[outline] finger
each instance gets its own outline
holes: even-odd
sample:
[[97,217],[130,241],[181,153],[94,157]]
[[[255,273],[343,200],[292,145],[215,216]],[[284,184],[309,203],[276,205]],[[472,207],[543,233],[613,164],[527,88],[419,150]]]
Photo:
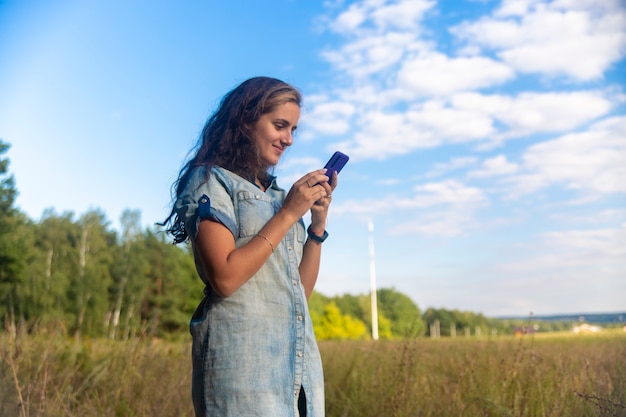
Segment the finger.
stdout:
[[295,186],[301,187],[312,188],[316,186],[319,182],[324,181],[328,181],[328,179],[325,175],[326,169],[321,169],[319,170],[313,171],[307,174],[294,183]]
[[331,184],[331,191],[334,191],[338,184],[338,174],[335,170],[333,173]]

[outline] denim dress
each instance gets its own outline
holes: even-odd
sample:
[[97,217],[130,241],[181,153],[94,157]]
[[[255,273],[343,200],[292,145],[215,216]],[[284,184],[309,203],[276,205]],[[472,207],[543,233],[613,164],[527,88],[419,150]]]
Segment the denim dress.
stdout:
[[305,390],[307,417],[320,417],[324,415],[324,390],[322,365],[298,268],[302,257],[306,234],[302,220],[293,225],[281,242],[274,242],[275,250],[259,271],[229,297],[221,297],[213,291],[196,251],[195,244],[199,222],[204,219],[220,222],[232,232],[237,247],[244,245],[278,212],[286,195],[285,191],[277,186],[274,178],[265,192],[252,183],[225,169],[200,167],[194,170],[176,204],[177,215],[185,221],[185,228],[191,240],[198,274],[205,284],[205,296],[191,319],[190,328],[193,340],[192,355],[193,366],[192,383],[192,398],[197,416],[227,416],[298,417],[298,398],[301,388]]

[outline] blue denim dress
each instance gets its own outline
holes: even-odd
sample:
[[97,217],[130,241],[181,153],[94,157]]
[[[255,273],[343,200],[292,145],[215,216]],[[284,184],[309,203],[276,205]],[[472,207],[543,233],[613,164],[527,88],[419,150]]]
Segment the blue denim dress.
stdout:
[[295,417],[299,415],[297,405],[300,388],[305,389],[307,417],[320,417],[324,415],[324,393],[322,365],[298,269],[302,256],[306,234],[302,220],[293,225],[267,261],[255,275],[229,297],[222,297],[213,292],[196,252],[195,245],[199,222],[204,219],[220,222],[232,232],[237,248],[247,243],[279,211],[286,194],[273,180],[265,193],[252,183],[225,169],[213,167],[208,173],[206,168],[197,168],[190,177],[176,204],[177,213],[185,222],[185,228],[192,242],[197,272],[206,285],[205,296],[191,320],[190,329],[193,339],[192,358],[193,364],[192,397],[197,416],[230,416]]

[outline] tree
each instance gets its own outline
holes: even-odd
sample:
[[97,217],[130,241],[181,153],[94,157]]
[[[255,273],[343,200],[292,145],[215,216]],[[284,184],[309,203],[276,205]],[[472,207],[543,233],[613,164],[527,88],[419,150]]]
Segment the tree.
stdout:
[[[15,320],[16,314],[22,315],[21,311],[16,311],[19,304],[18,288],[23,284],[23,273],[25,269],[24,249],[23,243],[17,239],[15,234],[23,219],[13,206],[17,195],[14,177],[8,174],[9,159],[0,157],[0,306],[0,315],[5,319]],[[11,146],[0,139],[0,156],[4,155]]]
[[74,300],[72,313],[74,317],[73,329],[78,338],[84,330],[89,334],[98,334],[101,330],[101,324],[108,308],[108,288],[112,285],[111,268],[114,258],[114,250],[116,246],[116,234],[109,230],[109,223],[104,213],[99,210],[91,210],[80,217],[77,225],[79,236],[77,243],[78,261],[76,274],[70,277],[70,287],[71,299]]
[[[141,320],[139,312],[143,300],[149,292],[149,284],[146,273],[149,267],[147,263],[144,240],[141,231],[141,211],[125,209],[120,218],[122,228],[120,245],[117,250],[116,261],[113,266],[113,278],[114,282],[111,288],[112,301],[107,321],[109,337],[116,338],[121,335],[125,339],[138,329],[137,322]],[[124,313],[124,322],[122,323],[122,313]],[[120,332],[121,323],[123,326]]]
[[[371,335],[372,332],[372,313],[371,294],[359,297],[359,302],[361,306],[362,316],[361,320],[365,323]],[[380,339],[392,339],[393,337],[390,320],[384,315],[384,312],[378,309],[377,313],[378,331],[378,335]]]
[[325,306],[323,315],[318,323],[314,323],[314,331],[317,338],[322,339],[342,340],[343,339],[367,339],[367,332],[365,324],[361,321],[347,315],[342,314],[336,303],[332,301]]
[[41,221],[34,228],[34,252],[28,267],[28,274],[30,304],[24,307],[29,311],[28,320],[36,320],[41,324],[61,322],[67,328],[72,315],[74,299],[72,295],[72,278],[78,274],[78,252],[77,247],[80,237],[80,231],[74,221],[72,212],[66,212],[60,215],[51,208],[44,210]]
[[421,317],[419,308],[409,297],[393,289],[379,289],[377,293],[378,307],[385,317],[389,319],[391,323],[391,331],[394,338],[408,338],[415,337],[424,333],[425,325]]
[[203,297],[204,284],[200,279],[196,271],[193,257],[187,247],[169,244],[164,233],[155,233],[148,229],[145,234],[145,246],[148,263],[147,278],[151,285],[148,295],[143,301],[141,311],[142,320],[148,322],[148,333],[153,336],[162,336],[188,330],[189,322],[192,315]]

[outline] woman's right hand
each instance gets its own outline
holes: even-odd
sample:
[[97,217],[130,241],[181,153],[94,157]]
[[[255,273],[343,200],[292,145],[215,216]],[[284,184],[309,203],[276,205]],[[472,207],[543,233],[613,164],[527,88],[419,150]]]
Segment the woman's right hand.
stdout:
[[294,223],[304,216],[318,200],[331,194],[332,190],[328,182],[328,178],[325,174],[327,169],[320,169],[307,174],[295,182],[289,191],[284,201],[281,209],[292,218]]

